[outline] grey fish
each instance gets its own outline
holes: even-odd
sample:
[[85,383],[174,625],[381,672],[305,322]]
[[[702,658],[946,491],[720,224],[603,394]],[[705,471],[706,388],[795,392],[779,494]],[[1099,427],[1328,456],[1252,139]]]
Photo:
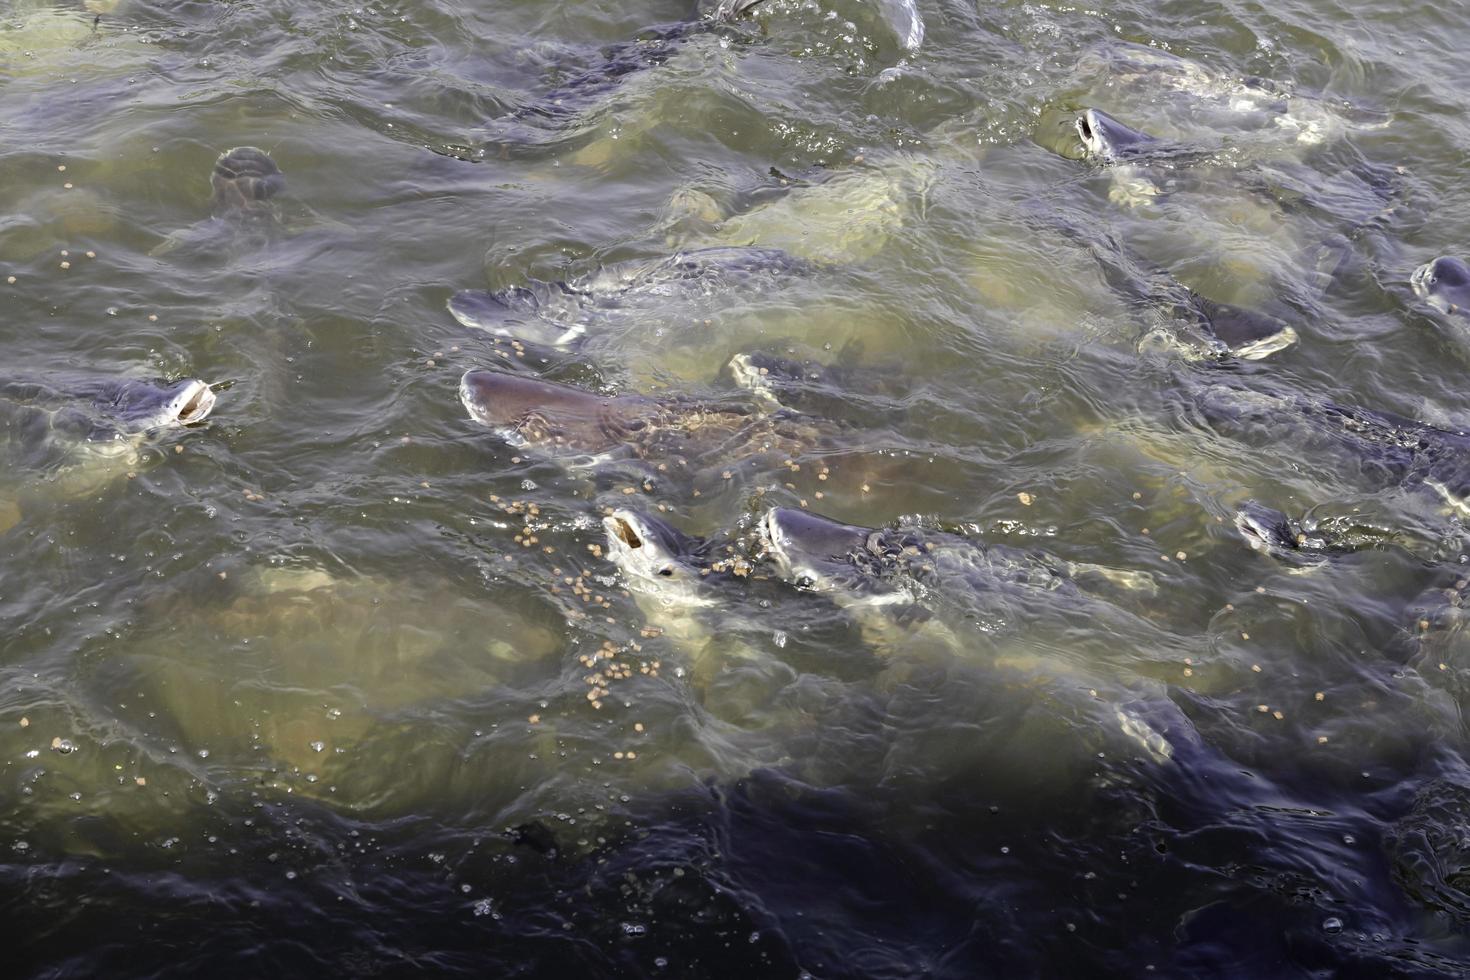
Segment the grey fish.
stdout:
[[725,366],[725,372],[738,387],[745,389],[768,406],[834,414],[852,414],[855,394],[870,398],[895,398],[904,396],[912,389],[902,371],[893,366],[848,364],[842,361],[826,364],[758,351],[734,354]]
[[264,151],[252,146],[240,146],[227,151],[217,159],[211,173],[211,185],[213,190],[212,209],[215,217],[238,216],[267,216],[270,212],[270,200],[285,187],[285,177],[276,162]]
[[[603,526],[607,533],[608,557],[622,572],[631,589],[665,607],[683,609],[711,606],[716,603],[716,583],[729,579],[737,566],[734,558],[725,563],[713,558],[710,540],[689,536],[661,518],[641,511],[619,508],[603,518]],[[736,574],[748,574],[748,563],[743,563]]]
[[[917,529],[895,530],[848,525],[808,511],[777,507],[766,512],[760,523],[761,537],[775,561],[781,577],[804,589],[821,592],[845,591],[862,595],[864,603],[881,605],[909,600],[910,596],[900,580],[906,577],[920,580],[937,572],[937,562],[956,556],[974,572],[994,571],[996,583],[1002,579],[1047,590],[1061,588],[1067,575],[1046,560],[1007,548],[988,547],[950,535],[929,533]],[[936,557],[942,547],[946,553]]]
[[1327,560],[1330,555],[1344,553],[1350,550],[1339,546],[1321,533],[1314,522],[1294,520],[1284,513],[1249,500],[1237,506],[1234,521],[1236,528],[1250,547],[1285,563],[1302,566],[1319,564]]
[[603,48],[599,63],[573,74],[554,89],[491,122],[489,136],[479,150],[466,153],[464,148],[444,146],[438,151],[479,161],[489,154],[500,157],[553,144],[575,131],[580,123],[613,93],[628,77],[665,63],[692,37],[721,30],[764,0],[718,0],[703,16],[642,30],[635,38]]
[[[41,382],[13,381],[0,383],[0,399],[12,418],[6,425],[13,432],[34,430],[37,421],[50,437],[63,436],[77,442],[88,444],[107,454],[109,447],[166,426],[199,424],[210,414],[217,397],[207,384],[194,378],[173,382],[102,379],[85,381],[56,388]],[[27,419],[17,425],[13,420],[17,417]]]
[[1116,587],[1150,593],[1157,589],[1150,575],[1064,561],[1049,555],[976,542],[959,536],[912,528],[888,529],[848,525],[808,511],[777,507],[765,513],[758,524],[763,543],[773,559],[779,576],[798,588],[827,594],[841,605],[888,608],[899,621],[925,620],[937,595],[990,631],[1021,619],[1012,607],[1048,595],[1066,595],[1085,605],[1077,577],[1094,575]]
[[621,322],[640,322],[648,318],[674,319],[670,309],[677,309],[683,319],[696,318],[701,301],[726,302],[731,294],[744,296],[781,288],[794,278],[811,273],[815,267],[776,248],[718,246],[684,251],[663,258],[617,263],[562,282],[531,281],[525,285],[496,290],[467,290],[453,294],[445,305],[460,324],[498,336],[512,337],[559,349],[574,348],[589,335]]
[[225,247],[246,248],[263,245],[281,229],[282,217],[276,197],[285,187],[285,176],[270,155],[255,146],[241,146],[226,151],[217,158],[210,172],[211,218],[170,236],[149,252],[156,256],[179,252],[206,252]]
[[490,428],[511,445],[529,447],[558,457],[581,456],[599,462],[615,458],[672,461],[676,471],[699,473],[704,465],[730,467],[744,460],[774,454],[791,455],[824,438],[820,428],[790,413],[763,414],[748,402],[646,397],[634,394],[603,395],[570,386],[509,373],[479,369],[466,372],[460,383],[460,398],[473,420]]
[[1411,275],[1410,284],[1415,294],[1443,313],[1470,316],[1470,266],[1457,257],[1441,256],[1417,268]]
[[1243,440],[1290,446],[1300,452],[1319,453],[1334,460],[1349,461],[1366,480],[1384,487],[1428,488],[1462,514],[1470,514],[1470,433],[1442,428],[1386,412],[1343,405],[1328,400],[1293,393],[1275,394],[1262,390],[1246,390],[1222,383],[1201,388],[1192,395],[1196,407],[1208,426]]
[[[58,386],[40,382],[20,381],[0,382],[0,454],[7,483],[17,478],[15,494],[27,498],[42,483],[47,496],[75,497],[90,492],[137,463],[140,448],[151,434],[169,428],[195,425],[207,419],[217,398],[207,383],[193,379],[171,382],[104,379],[86,379]],[[0,499],[0,524],[11,524],[4,501]],[[12,509],[9,516],[18,520],[19,512]]]
[[1410,542],[1359,514],[1320,517],[1310,514],[1297,518],[1253,500],[1246,500],[1237,506],[1233,519],[1235,527],[1250,547],[1282,563],[1301,569],[1315,567],[1331,560],[1365,551],[1392,546],[1418,556],[1418,551]]
[[1126,126],[1108,114],[1096,109],[1087,108],[1076,119],[1074,125],[1088,157],[1102,163],[1109,164],[1126,160],[1177,152],[1178,146]]

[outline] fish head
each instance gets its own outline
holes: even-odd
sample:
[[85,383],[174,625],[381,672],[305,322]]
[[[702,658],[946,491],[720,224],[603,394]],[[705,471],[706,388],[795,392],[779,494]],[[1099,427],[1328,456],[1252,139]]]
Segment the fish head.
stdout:
[[207,383],[197,379],[187,379],[171,383],[158,383],[139,381],[125,382],[108,392],[103,408],[112,426],[125,433],[142,433],[169,426],[198,424],[207,418],[216,403],[216,395]]
[[1470,266],[1460,259],[1452,256],[1441,256],[1417,268],[1410,277],[1410,284],[1415,294],[1443,312],[1449,313],[1462,312],[1470,303]]
[[534,378],[490,370],[476,369],[464,373],[460,383],[460,398],[472,419],[494,430],[513,445],[520,445],[531,440],[539,441],[546,426],[538,423],[557,411],[586,413],[586,403],[594,404],[600,399],[591,393]]
[[1285,513],[1248,499],[1238,506],[1234,518],[1235,527],[1250,547],[1278,560],[1297,565],[1310,565],[1322,562],[1326,559],[1327,542],[1300,522],[1289,519]]
[[268,201],[284,187],[285,177],[275,162],[265,151],[249,146],[241,146],[227,151],[218,158],[211,173],[211,184],[213,192],[213,212],[216,216],[264,214],[269,212]]
[[1255,550],[1274,555],[1279,552],[1296,550],[1297,544],[1288,519],[1284,513],[1252,501],[1247,501],[1238,507],[1234,516],[1235,526],[1250,547]]
[[1087,156],[1104,163],[1110,163],[1129,156],[1135,155],[1149,146],[1158,142],[1155,138],[1143,132],[1131,129],[1102,111],[1088,108],[1076,118],[1075,126]]
[[700,604],[697,591],[703,578],[698,562],[705,550],[705,542],[685,534],[658,517],[630,509],[618,509],[602,519],[608,542],[608,557],[622,572],[630,587],[642,593],[654,595],[669,604],[676,602]]
[[851,577],[854,570],[852,556],[865,549],[874,532],[869,529],[845,524],[804,511],[787,508],[773,508],[760,519],[759,528],[764,547],[773,557],[782,577],[801,588],[816,591],[831,591],[839,587],[843,580]]

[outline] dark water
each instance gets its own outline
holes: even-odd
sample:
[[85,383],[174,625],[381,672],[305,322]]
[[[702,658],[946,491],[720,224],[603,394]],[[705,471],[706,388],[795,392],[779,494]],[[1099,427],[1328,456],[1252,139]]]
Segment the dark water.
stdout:
[[[63,443],[63,431],[10,429],[0,490],[0,962],[6,975],[983,976],[1444,976],[1466,971],[1470,917],[1470,666],[1461,632],[1466,557],[1457,436],[1424,450],[1419,430],[1341,423],[1333,405],[1390,413],[1449,431],[1470,422],[1466,321],[1435,312],[1408,287],[1418,264],[1466,247],[1465,9],[1337,0],[1109,5],[771,0],[730,24],[703,23],[691,1],[311,4],[277,1],[10,3],[0,5],[0,329],[11,379],[205,378],[220,398],[206,425],[158,433],[107,459]],[[867,526],[912,525],[1116,570],[1156,589],[989,593],[968,580],[930,583],[920,622],[894,623],[760,575],[720,585],[702,609],[640,602],[604,555],[600,511],[632,501],[699,535],[749,528],[767,506],[801,506]],[[468,420],[456,390],[466,368],[495,365],[611,392],[743,399],[722,365],[742,351],[804,359],[822,378],[787,395],[825,436],[777,461],[738,448],[690,482],[620,467],[572,468]],[[524,350],[450,318],[453,292],[566,280],[699,247],[783,249],[791,265],[704,291],[632,294],[587,311],[579,350]],[[1264,361],[1198,359],[1171,308],[1190,293],[1289,322],[1300,343]],[[286,176],[268,221],[210,220],[210,166],[241,144],[267,150]],[[1250,550],[1232,520],[1248,499],[1331,530],[1344,552],[1307,566]],[[1071,121],[1093,106],[1174,145],[1166,159],[1103,168],[1084,160]]]

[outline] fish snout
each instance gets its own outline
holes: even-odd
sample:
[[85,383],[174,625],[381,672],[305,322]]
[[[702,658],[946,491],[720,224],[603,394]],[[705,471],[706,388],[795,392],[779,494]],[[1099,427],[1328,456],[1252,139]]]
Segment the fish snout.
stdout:
[[1421,299],[1428,298],[1430,287],[1434,284],[1435,280],[1433,271],[1435,262],[1430,262],[1422,265],[1414,270],[1409,279],[1410,285],[1414,293]]
[[493,428],[506,426],[512,421],[512,413],[503,405],[501,375],[481,369],[472,369],[462,375],[459,386],[460,399],[472,420]]
[[1095,110],[1086,108],[1076,119],[1074,125],[1085,151],[1088,155],[1101,158],[1105,153],[1105,147],[1100,135],[1101,127]]
[[170,401],[169,412],[171,420],[183,425],[192,425],[202,422],[211,412],[216,402],[216,394],[207,383],[196,379],[191,379],[183,384],[182,390]]

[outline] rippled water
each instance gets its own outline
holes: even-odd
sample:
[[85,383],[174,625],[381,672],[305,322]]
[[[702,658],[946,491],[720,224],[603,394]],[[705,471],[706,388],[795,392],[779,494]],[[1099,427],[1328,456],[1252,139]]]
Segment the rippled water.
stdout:
[[[219,393],[212,418],[104,461],[66,444],[62,427],[7,425],[0,489],[0,892],[10,973],[39,976],[443,973],[552,976],[1451,975],[1470,957],[1470,824],[1462,514],[1403,460],[1417,436],[1377,443],[1365,418],[1324,425],[1342,405],[1455,429],[1470,422],[1466,320],[1436,313],[1408,288],[1414,267],[1467,243],[1465,8],[1342,0],[1108,5],[772,0],[717,26],[689,1],[314,4],[12,1],[0,8],[0,290],[7,379],[65,386],[99,378],[205,378]],[[927,583],[920,616],[890,618],[757,574],[710,584],[703,608],[642,603],[606,557],[601,512],[633,502],[698,535],[743,534],[774,504],[874,527],[916,527],[1152,578],[1156,589],[991,589],[959,574]],[[456,390],[465,369],[493,365],[607,392],[748,401],[723,366],[737,352],[802,359],[819,379],[783,392],[816,437],[777,460],[736,445],[688,480],[620,464],[578,468],[468,420]],[[780,248],[790,264],[694,290],[633,293],[567,316],[587,329],[575,351],[516,344],[455,322],[444,304],[457,291],[575,280],[701,247]],[[1191,293],[1290,323],[1300,343],[1266,360],[1200,359],[1172,308]],[[270,221],[210,220],[210,166],[241,144],[270,152],[287,179]],[[1348,543],[1324,562],[1288,562],[1250,549],[1233,522],[1247,500],[1316,522]],[[1090,106],[1171,143],[1165,157],[1104,168],[1084,159],[1072,120]],[[565,327],[522,313],[510,326],[531,341]],[[1458,470],[1454,439],[1429,481]]]

